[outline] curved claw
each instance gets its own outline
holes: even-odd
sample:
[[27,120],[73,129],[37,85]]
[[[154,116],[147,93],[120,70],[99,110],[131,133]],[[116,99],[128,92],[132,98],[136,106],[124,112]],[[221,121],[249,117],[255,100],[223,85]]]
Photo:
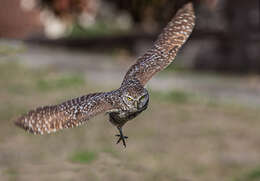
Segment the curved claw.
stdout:
[[[114,135],[117,137],[121,137],[121,135],[119,134]],[[129,138],[127,137],[129,136],[124,136],[125,139]]]
[[128,136],[124,136],[122,132],[122,129],[120,128],[118,128],[120,134],[114,135],[118,137],[119,137],[119,138],[116,144],[120,143],[120,141],[122,141],[124,146],[125,148],[126,146],[125,138],[126,140],[128,138]]

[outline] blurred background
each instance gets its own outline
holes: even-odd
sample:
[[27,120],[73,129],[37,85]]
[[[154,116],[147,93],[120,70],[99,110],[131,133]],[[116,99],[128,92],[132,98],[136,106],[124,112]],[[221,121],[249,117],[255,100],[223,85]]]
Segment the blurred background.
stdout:
[[117,131],[107,120],[107,116],[101,115],[89,121],[86,126],[62,131],[55,134],[42,136],[33,136],[14,126],[13,121],[17,116],[37,106],[55,104],[90,92],[107,91],[119,87],[125,73],[130,65],[151,46],[156,37],[178,9],[185,1],[179,0],[11,0],[1,0],[0,13],[0,180],[14,181],[19,180],[126,180],[223,181],[260,181],[260,32],[260,0],[240,0],[233,1],[217,0],[196,0],[197,25],[191,37],[178,55],[174,63],[153,78],[148,84],[151,100],[149,109],[125,126],[124,131],[129,138],[126,149],[115,144]]

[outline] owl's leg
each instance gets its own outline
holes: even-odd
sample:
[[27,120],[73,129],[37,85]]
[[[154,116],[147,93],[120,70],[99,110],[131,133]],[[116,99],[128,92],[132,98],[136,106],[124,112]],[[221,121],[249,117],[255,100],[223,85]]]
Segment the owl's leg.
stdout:
[[122,128],[123,127],[117,127],[119,131],[120,134],[114,135],[120,138],[118,139],[117,144],[122,140],[124,147],[126,147],[126,144],[125,139],[129,138],[128,137],[123,135]]

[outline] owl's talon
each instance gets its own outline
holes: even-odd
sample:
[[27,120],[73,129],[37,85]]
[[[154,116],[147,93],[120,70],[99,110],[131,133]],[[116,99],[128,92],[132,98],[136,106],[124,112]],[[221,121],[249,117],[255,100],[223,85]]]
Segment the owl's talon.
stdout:
[[[121,137],[121,135],[119,134],[114,135],[117,137]],[[124,136],[125,139],[129,138],[127,137],[129,136]]]
[[114,135],[118,137],[119,137],[119,138],[116,144],[120,143],[121,139],[125,148],[126,146],[125,138],[126,140],[128,138],[128,136],[124,136],[122,132],[122,128],[118,128],[120,134]]

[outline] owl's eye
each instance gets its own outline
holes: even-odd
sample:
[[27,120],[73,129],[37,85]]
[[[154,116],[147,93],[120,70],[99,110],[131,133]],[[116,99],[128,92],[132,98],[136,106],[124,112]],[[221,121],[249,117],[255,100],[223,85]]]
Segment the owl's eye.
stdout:
[[146,96],[145,95],[141,97],[140,100],[140,101],[144,101],[144,100]]
[[127,97],[128,101],[133,101],[133,99],[131,97]]

